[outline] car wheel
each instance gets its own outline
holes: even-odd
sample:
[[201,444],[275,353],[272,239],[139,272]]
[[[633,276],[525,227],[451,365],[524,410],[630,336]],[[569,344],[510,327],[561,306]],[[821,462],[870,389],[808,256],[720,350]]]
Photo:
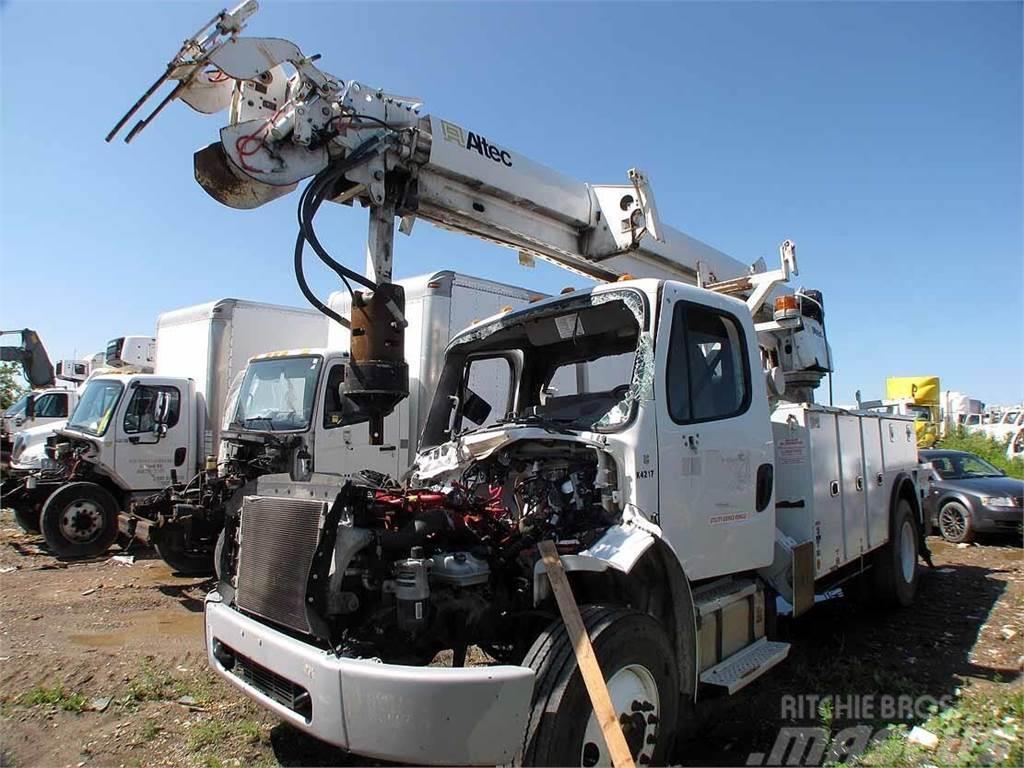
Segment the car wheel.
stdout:
[[938,514],[938,526],[940,534],[945,540],[954,543],[968,543],[974,539],[974,531],[970,514],[965,505],[958,501],[949,501],[941,507]]

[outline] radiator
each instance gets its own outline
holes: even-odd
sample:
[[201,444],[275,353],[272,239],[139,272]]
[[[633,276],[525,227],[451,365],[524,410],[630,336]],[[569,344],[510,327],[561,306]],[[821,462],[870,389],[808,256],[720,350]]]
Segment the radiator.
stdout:
[[262,496],[245,498],[241,511],[239,552],[235,603],[240,609],[292,629],[311,634],[306,611],[306,585],[319,536],[321,520],[327,510],[327,502],[313,500]]

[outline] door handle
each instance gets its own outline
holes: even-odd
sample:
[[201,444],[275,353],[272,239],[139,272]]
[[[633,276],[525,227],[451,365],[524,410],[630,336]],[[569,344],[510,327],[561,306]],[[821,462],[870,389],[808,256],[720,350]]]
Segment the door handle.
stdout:
[[699,446],[699,435],[685,435],[684,438],[684,443],[692,450],[697,450]]

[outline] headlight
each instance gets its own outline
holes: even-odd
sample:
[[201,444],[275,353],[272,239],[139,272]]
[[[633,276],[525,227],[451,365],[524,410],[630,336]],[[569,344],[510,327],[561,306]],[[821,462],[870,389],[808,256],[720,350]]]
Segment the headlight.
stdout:
[[1002,497],[984,496],[981,499],[981,503],[986,506],[995,508],[1002,507],[1013,507],[1017,505],[1013,497],[1006,496]]
[[23,449],[25,440],[23,436],[19,433],[14,438],[12,449],[12,460],[17,459]]

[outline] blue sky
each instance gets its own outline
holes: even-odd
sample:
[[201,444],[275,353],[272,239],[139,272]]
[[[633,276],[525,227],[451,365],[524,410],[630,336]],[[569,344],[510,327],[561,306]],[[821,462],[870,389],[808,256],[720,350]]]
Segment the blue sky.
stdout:
[[[938,374],[949,387],[993,403],[1024,398],[1024,247],[1022,231],[1022,7],[1021,3],[415,4],[288,3],[265,0],[247,34],[291,38],[335,75],[422,98],[428,112],[448,118],[582,181],[619,184],[633,165],[649,172],[663,220],[745,261],[776,261],[777,244],[789,236],[798,243],[802,285],[823,290],[836,366],[836,402],[881,395],[887,375]],[[131,145],[102,143],[107,130],[161,70],[178,44],[221,6],[210,3],[15,2],[0,3],[2,102],[0,328],[35,327],[56,358],[92,352],[116,335],[151,332],[158,312],[226,296],[300,305],[290,265],[297,194],[250,212],[228,210],[207,197],[192,179],[192,151],[214,140],[226,116],[205,117],[175,103]],[[395,246],[398,277],[449,267],[550,292],[579,281],[553,267],[520,268],[512,252],[422,225]],[[361,269],[366,222],[362,211],[330,207],[318,216],[318,230],[334,255]],[[313,284],[324,296],[336,287],[332,275],[309,266]]]

